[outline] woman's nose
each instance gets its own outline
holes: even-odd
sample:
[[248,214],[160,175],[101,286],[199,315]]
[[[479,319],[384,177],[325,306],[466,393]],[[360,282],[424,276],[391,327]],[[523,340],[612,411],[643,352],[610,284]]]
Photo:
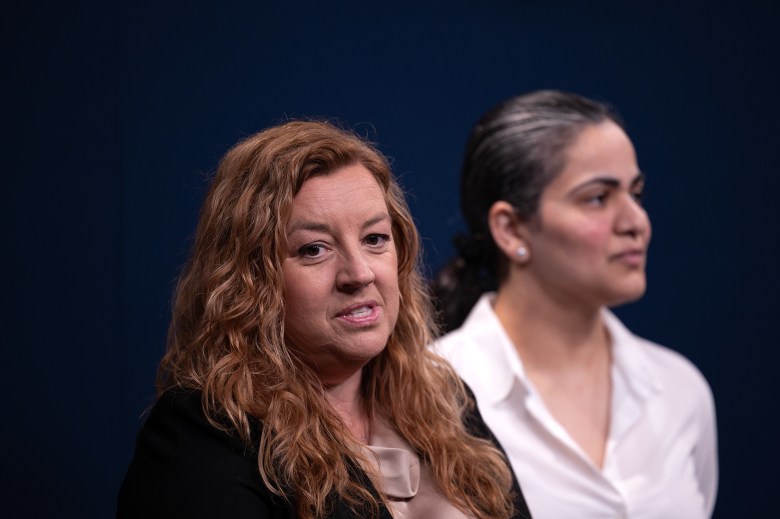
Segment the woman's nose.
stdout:
[[342,255],[340,266],[336,279],[337,285],[341,290],[354,290],[365,286],[373,282],[375,277],[369,261],[364,253],[355,251]]
[[626,234],[638,236],[643,236],[649,234],[650,225],[649,218],[643,206],[633,196],[628,195],[621,205],[616,221],[616,230],[618,234]]

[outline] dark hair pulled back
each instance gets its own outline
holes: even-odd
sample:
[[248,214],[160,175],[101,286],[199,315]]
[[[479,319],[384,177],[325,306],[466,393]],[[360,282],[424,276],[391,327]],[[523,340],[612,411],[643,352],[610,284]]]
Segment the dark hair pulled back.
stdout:
[[441,269],[433,283],[433,290],[439,311],[440,324],[445,332],[460,326],[482,293],[495,289],[505,275],[506,261],[493,240],[488,224],[488,213],[494,203],[501,200],[511,204],[521,219],[528,220],[536,213],[541,195],[546,186],[561,172],[565,165],[565,151],[583,128],[609,120],[621,124],[616,114],[606,105],[575,94],[553,90],[542,90],[511,98],[497,105],[484,114],[473,128],[467,142],[461,173],[461,210],[469,232],[456,235],[453,241],[458,255]]

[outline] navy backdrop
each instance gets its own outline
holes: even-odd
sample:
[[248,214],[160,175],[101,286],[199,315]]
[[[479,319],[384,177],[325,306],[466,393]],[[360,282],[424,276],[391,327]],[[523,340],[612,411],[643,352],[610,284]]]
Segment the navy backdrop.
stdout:
[[10,158],[3,207],[5,236],[4,345],[1,517],[110,517],[144,409],[153,401],[155,366],[163,352],[172,286],[187,253],[206,183],[220,156],[240,138],[289,117],[310,116],[337,118],[380,144],[405,188],[425,242],[427,270],[433,273],[452,253],[450,237],[462,227],[457,198],[460,155],[469,129],[481,112],[506,97],[537,88],[566,89],[613,103],[623,115],[648,178],[647,206],[655,228],[649,263],[649,292],[642,300],[617,311],[637,333],[681,351],[701,369],[714,390],[719,420],[721,479],[716,518],[777,516],[772,505],[777,487],[778,340],[772,323],[777,312],[778,186],[778,7],[752,0],[729,6],[708,4],[542,0],[452,0],[448,2],[235,2],[52,2],[8,9],[3,18],[4,155]]

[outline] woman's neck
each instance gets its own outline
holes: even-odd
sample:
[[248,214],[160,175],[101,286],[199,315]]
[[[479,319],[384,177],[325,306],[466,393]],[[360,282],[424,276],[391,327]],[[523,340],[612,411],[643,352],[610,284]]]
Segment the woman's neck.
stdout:
[[370,435],[370,422],[363,397],[361,393],[362,375],[362,369],[345,380],[335,384],[325,384],[325,394],[326,398],[336,413],[354,437],[364,443],[368,442]]
[[603,467],[611,413],[611,357],[610,338],[603,322],[601,308],[572,302],[562,303],[540,291],[536,291],[527,283],[521,292],[502,287],[495,301],[494,309],[502,325],[518,352],[527,376],[539,393],[553,417],[564,427],[586,455],[599,468]]
[[587,368],[595,363],[601,365],[609,355],[610,340],[602,319],[602,310],[599,306],[558,301],[546,294],[527,285],[518,290],[506,285],[501,287],[494,303],[494,310],[499,320],[527,367],[534,370],[555,371]]

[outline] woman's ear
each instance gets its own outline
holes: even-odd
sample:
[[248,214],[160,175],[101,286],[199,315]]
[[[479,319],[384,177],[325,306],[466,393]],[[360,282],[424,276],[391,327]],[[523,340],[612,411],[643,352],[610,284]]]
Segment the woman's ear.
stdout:
[[497,201],[491,207],[488,214],[488,223],[493,238],[498,247],[511,262],[522,264],[529,262],[531,252],[526,236],[526,226],[520,220],[511,204],[505,201]]

